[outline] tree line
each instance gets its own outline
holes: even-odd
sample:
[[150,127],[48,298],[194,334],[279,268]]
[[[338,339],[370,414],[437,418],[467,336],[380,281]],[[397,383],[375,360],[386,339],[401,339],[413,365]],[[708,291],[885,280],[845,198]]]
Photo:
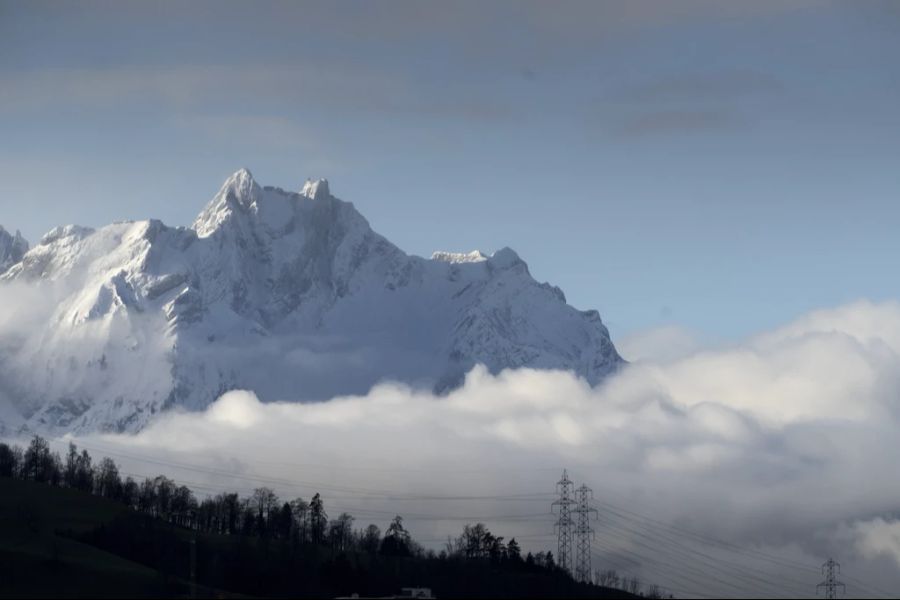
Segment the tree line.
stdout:
[[[483,523],[465,525],[459,536],[449,538],[441,551],[425,549],[413,539],[399,514],[393,518],[384,533],[375,523],[355,529],[355,518],[346,511],[330,518],[320,493],[316,493],[308,500],[300,497],[284,501],[269,487],[259,487],[246,497],[229,491],[198,500],[190,488],[162,475],[147,478],[139,482],[130,476],[123,477],[116,462],[107,456],[96,462],[89,453],[70,442],[64,458],[52,450],[45,438],[34,436],[26,448],[0,442],[0,477],[16,478],[61,487],[71,488],[123,504],[142,517],[177,528],[240,540],[257,540],[257,544],[280,544],[285,556],[302,556],[305,563],[314,562],[330,577],[334,569],[347,568],[348,557],[354,557],[356,566],[337,579],[362,585],[366,580],[360,572],[378,561],[417,560],[439,574],[433,563],[460,564],[482,564],[496,572],[536,576],[551,576],[556,589],[561,591],[560,585],[581,589],[566,572],[558,568],[551,551],[523,554],[518,541],[493,534]],[[127,520],[94,532],[88,539],[97,546],[114,546],[123,539],[146,533],[146,524],[139,527]],[[246,565],[236,564],[221,575],[222,582],[249,593],[260,593],[258,580],[251,589],[249,582],[233,579]],[[621,580],[611,572],[598,573],[599,585],[638,593],[637,580]],[[145,562],[164,561],[164,557],[142,554],[131,557]],[[240,551],[246,563],[247,547],[241,544]],[[658,596],[658,589],[652,589],[651,597]],[[327,588],[311,588],[323,593]]]
[[79,450],[71,441],[64,459],[51,449],[46,439],[34,435],[26,449],[0,442],[0,477],[10,477],[74,489],[119,502],[134,510],[173,525],[206,533],[263,537],[296,541],[302,544],[324,545],[339,551],[355,550],[399,556],[407,556],[422,551],[404,527],[402,516],[395,517],[383,536],[378,525],[372,524],[362,530],[353,530],[354,517],[345,512],[330,520],[321,495],[316,493],[307,501],[299,497],[289,501],[281,501],[274,491],[267,487],[256,488],[249,496],[243,497],[236,493],[224,493],[198,500],[191,489],[164,476],[148,477],[139,483],[130,476],[122,477],[118,466],[112,458],[104,457],[96,464],[87,450]]

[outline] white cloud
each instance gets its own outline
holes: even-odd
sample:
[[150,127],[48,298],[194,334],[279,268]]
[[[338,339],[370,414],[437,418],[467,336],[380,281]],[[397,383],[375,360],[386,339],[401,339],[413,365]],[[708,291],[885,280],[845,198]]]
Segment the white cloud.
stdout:
[[894,560],[900,567],[900,520],[893,519],[887,520],[879,518],[869,521],[857,523],[852,527],[856,538],[855,542],[857,550],[864,556],[868,557],[887,556]]
[[47,285],[40,288],[16,282],[5,282],[0,288],[0,332],[5,340],[16,339],[27,333],[34,327],[41,324],[52,312],[62,296],[59,286]]
[[616,346],[620,354],[628,361],[645,361],[664,362],[685,357],[698,351],[703,346],[696,333],[677,325],[668,325],[651,329],[635,332],[616,341]]
[[[897,406],[900,389],[900,303],[860,303],[813,313],[779,329],[727,348],[698,351],[680,358],[635,363],[596,389],[568,373],[518,369],[493,376],[480,367],[472,371],[461,388],[443,397],[389,382],[364,395],[336,398],[319,404],[260,403],[251,392],[230,392],[203,413],[168,413],[137,436],[95,435],[77,441],[101,455],[105,450],[136,476],[164,471],[204,493],[270,484],[284,497],[322,492],[331,510],[354,512],[360,521],[385,522],[394,512],[406,515],[415,534],[435,547],[466,520],[482,520],[503,535],[520,537],[528,548],[556,548],[549,505],[561,468],[594,488],[604,518],[596,524],[602,560],[677,589],[697,590],[681,569],[731,569],[710,561],[746,562],[785,590],[801,593],[798,580],[818,583],[816,564],[835,553],[848,572],[882,587],[900,584],[897,522],[889,518],[900,505],[900,480],[893,476],[900,447]],[[664,532],[648,521],[630,521],[625,510],[752,550],[715,549],[679,535],[663,544]],[[780,566],[750,553],[760,550],[786,558]],[[742,592],[710,582],[703,590],[734,595]],[[790,561],[799,561],[807,570],[791,574]],[[690,553],[712,553],[719,558],[703,559]]]

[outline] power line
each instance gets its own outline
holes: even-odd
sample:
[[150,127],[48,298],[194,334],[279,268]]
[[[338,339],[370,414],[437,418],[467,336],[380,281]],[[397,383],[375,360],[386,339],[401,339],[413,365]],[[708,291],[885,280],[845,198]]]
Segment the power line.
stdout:
[[820,588],[824,588],[826,600],[833,600],[837,598],[837,588],[841,587],[846,594],[846,585],[836,579],[836,575],[840,572],[840,564],[830,557],[822,566],[822,570],[825,580],[816,586],[817,595]]
[[[419,494],[398,495],[384,490],[377,490],[336,486],[314,482],[302,482],[248,475],[236,475],[230,472],[178,462],[152,459],[96,447],[86,447],[94,450],[135,460],[231,478],[300,489],[315,488],[322,491],[333,490],[344,492],[351,490],[360,495],[335,495],[331,497],[337,500],[350,498],[368,500],[415,501],[488,501],[541,502],[550,494],[543,493],[517,494],[486,496],[450,496]],[[818,573],[819,569],[811,565],[750,548],[737,546],[731,543],[660,521],[607,502],[599,502],[607,511],[611,508],[677,533],[714,546],[728,549],[736,553],[762,560],[784,567],[791,565],[795,568]],[[867,590],[873,595],[892,595],[888,591],[847,578],[856,582],[860,589]]]
[[[304,462],[282,461],[272,461],[257,459],[250,460],[243,457],[239,459],[242,464],[280,466],[298,469],[318,469],[330,472],[337,471],[353,471],[387,473],[412,473],[433,474],[437,472],[444,474],[484,474],[507,473],[514,471],[530,472],[549,471],[557,471],[559,466],[536,466],[532,465],[519,467],[515,466],[501,466],[490,468],[449,468],[429,467],[413,468],[369,466],[361,466],[357,464],[351,466]],[[258,448],[271,450],[273,452],[280,452],[281,448],[258,445]],[[82,442],[78,440],[79,446],[91,449]]]
[[589,506],[589,501],[594,497],[591,489],[584,484],[576,490],[576,507],[573,511],[576,515],[577,520],[574,531],[576,550],[575,577],[576,581],[587,583],[592,582],[591,555],[591,544],[594,534],[590,524],[591,517],[597,518],[598,514],[597,510]]
[[678,568],[680,573],[689,572],[705,579],[707,589],[710,581],[742,593],[750,592],[753,596],[768,595],[772,597],[784,597],[786,593],[785,586],[774,583],[767,573],[757,576],[747,572],[739,566],[709,555],[684,544],[681,540],[655,536],[650,532],[605,520],[604,525],[615,528],[604,531],[607,537],[619,539],[632,547],[644,548],[650,554],[644,554],[645,561]]
[[[795,560],[754,549],[736,545],[722,540],[658,520],[607,502],[596,502],[603,507],[604,514],[612,514],[640,526],[647,527],[659,532],[665,531],[672,532],[668,535],[678,535],[680,539],[692,539],[700,543],[756,560],[770,563],[789,570],[794,570],[798,569],[812,573],[819,573],[820,569]],[[871,584],[866,584],[847,575],[846,579],[853,581],[856,587],[865,592],[870,596],[894,597],[894,594]],[[779,578],[786,581],[791,581],[800,585],[805,586],[809,584],[808,580],[799,580],[780,573]],[[757,568],[759,573],[765,573]]]
[[[488,515],[439,515],[423,513],[412,513],[403,511],[402,515],[405,520],[416,521],[456,521],[475,522],[479,521],[490,522],[533,522],[537,519],[542,518],[548,520],[553,517],[551,513],[535,513]],[[336,502],[338,508],[343,511],[351,511],[356,514],[365,515],[387,516],[392,517],[397,515],[397,511],[382,510],[367,508],[347,506]],[[208,492],[228,492],[243,491],[249,493],[253,490],[235,490],[231,488],[209,485],[181,479],[171,479],[176,483],[193,488],[206,490]],[[126,476],[151,478],[145,475],[127,472],[123,472]]]
[[242,475],[227,471],[210,467],[204,467],[182,462],[149,458],[96,447],[84,446],[85,449],[130,460],[219,476],[226,478],[249,481],[254,481],[259,483],[315,491],[334,491],[352,494],[343,498],[388,500],[395,501],[475,501],[494,500],[531,501],[546,502],[552,495],[545,492],[536,493],[474,496],[433,495],[425,494],[398,494],[390,490],[342,486],[313,481],[292,479],[293,480],[255,475]]
[[625,545],[633,549],[632,553],[641,557],[641,564],[655,564],[657,571],[661,569],[674,571],[678,577],[686,577],[690,574],[703,581],[702,587],[697,589],[708,589],[711,584],[718,584],[719,589],[735,590],[730,593],[745,594],[752,590],[751,595],[758,597],[784,597],[784,593],[764,592],[758,582],[745,580],[731,572],[726,572],[704,560],[683,556],[677,551],[661,551],[659,542],[651,539],[644,538],[631,532],[625,532],[605,531],[604,535],[609,539],[618,539]]
[[[743,577],[751,576],[754,571],[760,574],[762,580],[769,581],[772,573],[753,568],[747,565],[734,563],[726,560],[719,555],[713,556],[699,550],[681,535],[676,535],[660,528],[655,528],[620,515],[611,509],[603,514],[628,524],[616,526],[632,535],[637,535],[649,540],[653,543],[666,545],[672,548],[679,555],[692,554],[699,557],[699,560],[707,561],[736,570]],[[806,581],[795,581],[801,586],[806,586]]]
[[[604,512],[619,518],[637,528],[638,532],[632,530],[628,535],[643,537],[658,546],[657,536],[670,546],[682,562],[687,555],[699,556],[698,562],[721,572],[736,580],[765,587],[777,585],[771,578],[771,574],[748,566],[743,567],[718,557],[712,557],[684,544],[686,539],[720,548],[757,560],[766,561],[784,568],[799,568],[807,571],[818,570],[804,563],[750,548],[743,547],[657,520],[606,502],[597,502],[604,507]],[[544,502],[549,494],[541,492],[500,495],[443,496],[431,494],[397,494],[388,490],[379,490],[249,475],[236,475],[231,472],[174,461],[159,460],[96,447],[88,447],[92,450],[137,461],[247,481],[293,488],[315,488],[322,491],[333,490],[339,492],[332,499],[359,499],[366,501],[493,501]],[[578,499],[574,497],[574,484],[569,480],[567,510],[561,511],[556,521],[558,542],[562,542],[558,558],[559,564],[581,576],[585,571],[590,574],[590,568],[580,568],[579,561],[584,554],[579,545],[572,553],[572,542],[579,542],[578,525],[573,518],[579,516]],[[551,513],[508,514],[473,516],[451,516],[417,513],[406,513],[412,521],[476,521],[533,522],[537,519],[551,517]],[[360,514],[392,516],[398,512],[345,506],[341,509]],[[887,591],[860,582],[853,587],[873,595],[891,595]],[[192,487],[211,490],[222,489],[195,482],[187,482]],[[779,574],[779,580],[801,583],[783,574]],[[561,529],[560,524],[567,521],[569,526]],[[559,499],[552,505],[559,506]],[[567,470],[563,478],[568,479]]]
[[[608,545],[602,542],[595,541],[593,545],[617,554],[631,562],[637,567],[643,566],[648,563],[656,565],[653,570],[656,577],[668,577],[668,581],[674,581],[677,585],[689,588],[693,587],[694,591],[689,592],[682,589],[676,591],[691,597],[701,597],[705,595],[695,591],[709,587],[707,582],[692,577],[682,570],[639,553]],[[708,594],[709,598],[729,598],[727,594],[720,592],[715,594]],[[610,559],[606,556],[595,549],[595,553],[599,559],[608,560]],[[626,558],[629,556],[634,558]]]
[[564,469],[562,477],[557,483],[557,491],[559,498],[553,502],[551,508],[558,508],[558,518],[555,525],[558,536],[558,545],[557,564],[564,570],[571,572],[572,568],[572,530],[574,526],[570,513],[571,507],[577,503],[572,497],[574,484],[568,477],[567,471]]

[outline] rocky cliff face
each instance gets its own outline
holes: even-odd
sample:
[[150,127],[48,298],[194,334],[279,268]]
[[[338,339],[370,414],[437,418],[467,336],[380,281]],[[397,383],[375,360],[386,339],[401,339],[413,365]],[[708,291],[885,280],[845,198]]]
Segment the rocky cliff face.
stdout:
[[13,265],[21,261],[24,255],[29,249],[29,244],[21,235],[17,230],[14,236],[9,233],[0,225],[0,275],[7,270]]

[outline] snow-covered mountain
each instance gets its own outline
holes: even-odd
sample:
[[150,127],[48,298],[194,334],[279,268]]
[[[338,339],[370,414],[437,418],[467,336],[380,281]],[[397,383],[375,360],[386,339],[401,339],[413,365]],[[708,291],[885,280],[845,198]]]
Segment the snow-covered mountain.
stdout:
[[21,261],[24,255],[29,250],[29,244],[17,230],[14,236],[0,226],[0,274],[2,274],[13,265]]
[[157,413],[177,405],[200,410],[230,388],[252,389],[264,400],[323,400],[338,394],[363,393],[380,380],[396,380],[441,391],[456,386],[471,367],[481,362],[493,372],[512,367],[572,369],[594,384],[622,364],[597,311],[574,310],[557,287],[535,281],[513,249],[505,248],[492,254],[436,252],[430,259],[407,255],[373,230],[353,205],[331,196],[326,180],[308,181],[299,193],[258,185],[246,169],[230,177],[189,228],[167,226],[157,220],[117,223],[98,230],[69,226],[53,229],[0,277],[0,288],[29,290],[33,326],[0,333],[0,403],[10,404],[0,414],[7,431],[25,429],[41,431],[139,430]]

